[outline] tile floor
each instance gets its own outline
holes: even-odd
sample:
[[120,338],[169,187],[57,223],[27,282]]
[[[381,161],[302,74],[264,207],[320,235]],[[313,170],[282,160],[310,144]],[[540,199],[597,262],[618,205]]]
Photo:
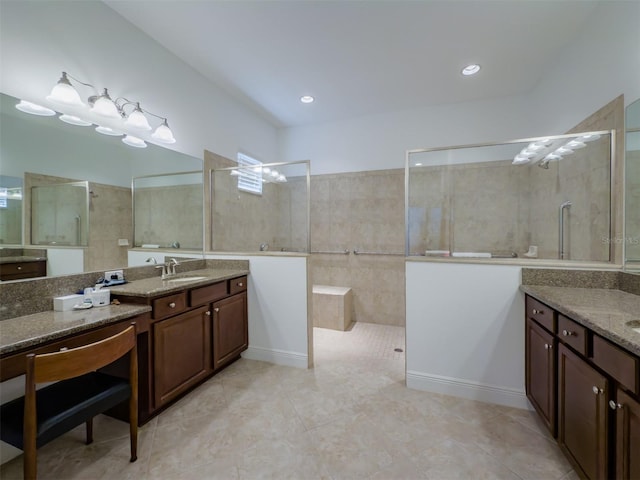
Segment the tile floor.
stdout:
[[[82,426],[39,449],[39,479],[66,479],[252,479],[261,478],[284,479],[573,479],[577,477],[553,440],[531,412],[407,389],[404,385],[404,354],[392,350],[404,347],[404,328],[358,323],[348,332],[314,329],[316,367],[309,371],[242,359],[226,369],[140,429],[138,462],[128,462],[128,425],[101,415],[96,421],[93,445],[84,446]],[[5,480],[22,478],[22,456],[1,467],[0,477]]]

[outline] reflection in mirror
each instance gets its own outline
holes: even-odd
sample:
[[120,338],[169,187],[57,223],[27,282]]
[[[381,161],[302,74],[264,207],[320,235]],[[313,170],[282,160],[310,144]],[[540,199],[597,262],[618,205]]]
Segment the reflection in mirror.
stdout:
[[[14,108],[20,100],[0,93],[0,176],[2,180],[0,187],[4,187],[4,179],[12,177],[23,185],[22,214],[19,223],[15,215],[7,215],[8,209],[0,209],[1,241],[5,250],[12,246],[22,249],[32,243],[30,198],[33,187],[81,181],[89,182],[89,220],[80,229],[89,229],[80,235],[83,246],[77,247],[59,245],[76,243],[75,223],[62,232],[44,234],[44,238],[33,237],[33,241],[47,243],[47,235],[56,237],[65,236],[64,240],[58,238],[55,245],[41,245],[46,251],[48,275],[59,275],[84,271],[96,271],[126,267],[128,263],[128,250],[133,244],[132,178],[137,177],[187,171],[202,171],[202,160],[151,144],[146,148],[132,148],[123,143],[120,136],[109,136],[96,133],[96,126],[75,126],[60,121],[58,116],[41,117],[24,113]],[[68,260],[73,254],[73,261]]]
[[406,171],[407,188],[406,197],[406,255],[496,258],[534,258],[609,262],[611,258],[610,230],[611,226],[611,133],[602,131],[524,140],[495,144],[408,151]]
[[22,219],[23,197],[23,185],[22,178],[0,175],[0,244],[22,244]]
[[211,222],[212,250],[224,252],[253,252],[262,251],[295,252],[309,252],[310,174],[308,160],[299,162],[264,164],[254,167],[249,166],[217,169],[211,170]]
[[86,246],[88,241],[89,191],[88,181],[40,186],[31,187],[31,245],[41,245]]
[[146,248],[180,248],[184,250],[203,251],[203,171],[195,171],[156,176],[138,177],[133,179],[134,225],[134,246]]
[[640,99],[626,107],[626,133],[625,176],[626,182],[625,219],[625,266],[627,270],[640,272]]

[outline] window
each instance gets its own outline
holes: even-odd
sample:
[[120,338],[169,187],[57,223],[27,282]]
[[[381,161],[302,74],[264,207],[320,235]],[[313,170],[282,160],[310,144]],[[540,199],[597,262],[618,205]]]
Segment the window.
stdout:
[[238,153],[237,158],[237,162],[240,167],[256,166],[253,168],[242,168],[238,170],[238,189],[248,192],[261,195],[262,193],[262,162],[259,161],[242,153]]

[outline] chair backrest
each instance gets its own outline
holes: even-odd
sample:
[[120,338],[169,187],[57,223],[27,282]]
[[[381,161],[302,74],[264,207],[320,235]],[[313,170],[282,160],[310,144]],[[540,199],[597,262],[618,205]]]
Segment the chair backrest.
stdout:
[[37,355],[31,354],[27,356],[27,376],[34,383],[52,382],[80,376],[105,366],[125,355],[136,346],[136,340],[135,323],[122,332],[97,342],[79,347],[52,353]]

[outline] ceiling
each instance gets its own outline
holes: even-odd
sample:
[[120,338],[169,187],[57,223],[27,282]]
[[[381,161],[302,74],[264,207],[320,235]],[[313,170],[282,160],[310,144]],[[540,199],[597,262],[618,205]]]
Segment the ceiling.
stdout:
[[[419,107],[525,94],[533,89],[566,45],[574,39],[598,3],[593,1],[489,0],[406,1],[402,0],[319,1],[123,0],[102,0],[110,7],[221,88],[258,111],[278,127],[306,125]],[[479,63],[483,69],[474,77],[463,77],[459,72],[468,63]],[[301,95],[312,95],[317,100],[311,104],[301,104]]]

